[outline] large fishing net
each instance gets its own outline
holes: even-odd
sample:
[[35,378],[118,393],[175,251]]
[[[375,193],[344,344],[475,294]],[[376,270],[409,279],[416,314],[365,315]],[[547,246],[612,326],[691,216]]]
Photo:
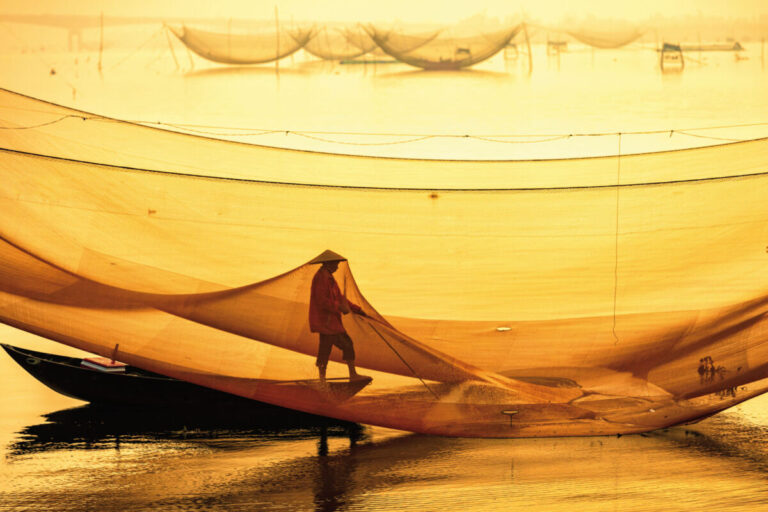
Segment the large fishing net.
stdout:
[[[87,351],[117,358],[143,368],[254,399],[337,418],[421,432],[473,436],[551,436],[641,432],[705,417],[768,390],[768,295],[767,139],[665,153],[547,161],[442,161],[372,158],[285,150],[206,139],[97,117],[4,91],[0,93],[2,140],[0,151],[0,321]],[[317,334],[310,332],[308,321],[310,286],[320,265],[307,262],[327,247],[347,257],[333,276],[343,294],[365,313],[343,315],[343,325],[354,342],[358,370],[374,379],[366,386],[352,386],[339,352],[334,348],[325,387],[316,379]]]

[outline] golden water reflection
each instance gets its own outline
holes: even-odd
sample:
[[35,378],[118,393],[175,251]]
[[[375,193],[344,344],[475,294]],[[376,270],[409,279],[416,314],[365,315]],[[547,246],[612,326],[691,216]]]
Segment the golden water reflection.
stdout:
[[[259,416],[251,411],[201,411],[111,410],[85,405],[46,389],[4,355],[0,359],[0,372],[5,391],[0,397],[0,510],[50,511],[190,511],[215,510],[314,511],[467,510],[471,511],[544,510],[724,510],[753,511],[768,503],[768,449],[764,441],[768,434],[767,397],[760,397],[696,425],[661,431],[642,436],[498,440],[428,437],[293,414],[276,414],[273,409]],[[75,352],[39,338],[2,326],[2,340],[42,351]]]
[[181,414],[144,411],[113,411],[88,406],[47,413],[45,422],[27,425],[7,447],[0,493],[3,497],[2,510],[22,510],[34,503],[34,510],[103,510],[292,510],[468,510],[472,511],[521,510],[534,504],[541,510],[754,510],[756,505],[768,503],[768,451],[763,444],[768,429],[727,416],[712,419],[692,428],[676,428],[641,436],[499,440],[461,439],[414,435],[350,424],[271,414],[258,418],[212,419],[206,412]]

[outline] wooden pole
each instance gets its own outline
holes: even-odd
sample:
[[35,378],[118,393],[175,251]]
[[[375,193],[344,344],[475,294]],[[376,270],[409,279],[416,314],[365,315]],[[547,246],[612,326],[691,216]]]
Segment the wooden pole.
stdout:
[[529,74],[531,74],[533,69],[533,64],[531,48],[528,31],[527,28],[527,23],[523,22],[523,29],[525,37],[527,48],[529,60]]
[[232,22],[232,18],[230,17],[228,21],[227,30],[227,52],[228,56],[230,59],[232,58],[231,39]]
[[166,25],[166,31],[165,31],[168,44],[173,58],[176,65],[176,70],[180,69],[180,65],[174,50],[170,36],[168,27]]
[[100,17],[100,42],[99,51],[98,70],[100,74],[102,71],[102,61],[104,41],[104,15],[102,10]]
[[280,40],[279,19],[278,8],[276,4],[274,7],[275,15],[276,37],[276,54],[275,67],[276,75],[279,76],[279,70]]
[[185,44],[186,52],[187,52],[190,64],[190,69],[194,70],[194,62],[192,54],[188,47]]

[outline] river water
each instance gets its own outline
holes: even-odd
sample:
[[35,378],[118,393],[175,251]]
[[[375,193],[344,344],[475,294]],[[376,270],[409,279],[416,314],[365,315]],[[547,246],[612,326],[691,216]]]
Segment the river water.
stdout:
[[[496,440],[438,438],[269,411],[212,418],[206,412],[112,411],[91,407],[45,388],[2,353],[0,361],[0,510],[22,511],[374,510],[444,511],[449,510],[749,510],[768,509],[768,397],[760,397],[695,425],[673,428],[640,436]],[[275,65],[231,68],[210,65],[176,47],[173,55],[156,27],[139,27],[123,33],[136,43],[104,52],[102,73],[97,72],[98,54],[29,43],[39,32],[16,27],[3,43],[14,48],[0,55],[1,87],[111,116],[170,125],[194,125],[195,130],[260,143],[336,152],[451,158],[544,158],[614,153],[618,149],[615,132],[655,131],[622,139],[622,152],[672,149],[768,135],[768,125],[743,127],[768,121],[768,78],[761,44],[751,44],[741,60],[730,53],[692,55],[684,70],[662,72],[652,48],[595,52],[575,45],[559,56],[547,56],[544,47],[534,46],[534,70],[529,71],[527,55],[500,55],[472,71],[425,73],[400,64],[335,65],[314,61],[300,54]],[[78,354],[72,349],[3,326],[0,341],[63,354]],[[604,136],[559,138],[555,136],[596,133]]]

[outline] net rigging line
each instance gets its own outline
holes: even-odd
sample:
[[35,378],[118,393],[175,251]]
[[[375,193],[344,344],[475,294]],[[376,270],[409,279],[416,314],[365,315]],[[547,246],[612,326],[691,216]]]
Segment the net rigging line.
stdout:
[[[178,123],[110,118],[94,114],[77,115],[73,114],[65,114],[51,121],[34,125],[18,126],[2,126],[0,129],[31,129],[51,125],[69,119],[75,119],[132,124],[156,127],[167,127],[204,136],[219,137],[238,137],[257,136],[281,133],[298,136],[322,142],[348,145],[367,146],[379,146],[403,144],[441,138],[452,139],[470,139],[503,144],[528,144],[543,143],[578,137],[597,137],[639,135],[677,134],[704,139],[728,142],[743,142],[756,139],[741,139],[691,133],[695,131],[718,130],[768,126],[768,122],[737,124],[678,129],[667,129],[613,132],[597,132],[550,134],[473,134],[364,132],[243,128],[212,125]],[[370,137],[409,137],[405,140],[376,142],[359,142],[334,140],[324,137],[328,135]],[[516,139],[540,139],[538,140],[498,140],[503,138]],[[0,106],[0,110],[13,108]],[[214,131],[216,130],[232,130],[228,132]],[[40,113],[46,112],[35,110]]]
[[21,126],[0,126],[0,129],[11,130],[25,130],[38,128],[47,126],[55,124],[69,118],[80,119],[84,121],[87,119],[83,117],[76,115],[66,115],[57,119],[33,125]]
[[374,331],[384,342],[397,356],[403,363],[433,396],[437,400],[439,400],[439,397],[426,383],[416,372],[412,367],[392,345],[388,342],[384,336],[382,336],[372,323],[372,319],[365,317],[369,321],[368,324]]
[[111,66],[108,71],[114,70],[123,64],[142,50],[154,39],[163,32],[164,28],[162,25],[161,28],[153,33],[149,38],[122,59]]
[[[154,169],[111,164],[24,151],[0,146],[0,152],[6,152],[30,157],[89,165],[121,171],[155,174],[205,180],[238,182],[269,185],[314,188],[363,190],[402,191],[445,192],[527,192],[577,190],[592,190],[612,188],[634,188],[652,186],[668,186],[689,183],[700,183],[716,181],[721,181],[768,176],[768,170],[748,173],[662,181],[615,184],[526,187],[473,188],[465,187],[450,188],[428,187],[407,187],[310,183],[280,181],[239,177],[187,173],[175,171]],[[614,156],[595,158],[616,158]],[[361,157],[365,158],[380,158],[378,157]]]
[[410,138],[405,140],[369,143],[333,140],[326,138],[314,136],[304,132],[286,131],[285,135],[292,134],[316,141],[340,144],[360,146],[378,146],[389,145],[404,144],[436,138],[432,136],[426,136]]
[[[51,70],[51,74],[66,84],[73,92],[76,91],[76,87],[59,73],[55,71],[55,66],[51,63],[42,57],[40,53],[34,51],[32,52],[39,61],[47,68]],[[17,33],[10,28],[11,23],[7,22],[0,22],[0,25],[4,26],[10,35],[23,45],[30,46],[26,40],[18,35]]]

